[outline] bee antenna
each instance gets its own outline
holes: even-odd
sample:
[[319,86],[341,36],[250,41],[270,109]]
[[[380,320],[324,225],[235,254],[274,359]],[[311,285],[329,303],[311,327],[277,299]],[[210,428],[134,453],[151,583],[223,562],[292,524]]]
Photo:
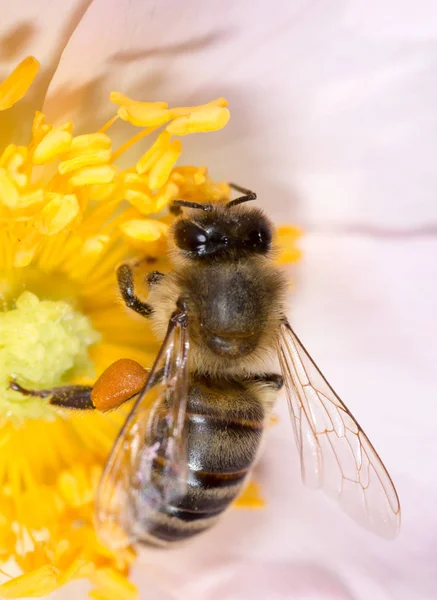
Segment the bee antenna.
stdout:
[[193,202],[177,199],[172,202],[172,206],[179,207],[184,207],[189,208],[200,209],[206,212],[212,211],[212,207],[213,208],[211,204],[205,204]]
[[248,201],[252,201],[257,199],[257,194],[249,190],[238,185],[233,183],[229,183],[229,186],[239,192],[245,194],[233,200],[232,200],[226,204],[227,209],[232,207]]

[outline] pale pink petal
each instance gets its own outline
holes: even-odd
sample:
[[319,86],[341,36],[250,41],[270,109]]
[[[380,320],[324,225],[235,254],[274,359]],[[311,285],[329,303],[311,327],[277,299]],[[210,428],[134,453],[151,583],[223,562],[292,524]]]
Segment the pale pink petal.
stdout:
[[435,60],[437,5],[431,1],[418,3],[390,1],[370,9],[365,3],[336,0],[325,5],[310,0],[269,2],[194,0],[187,2],[157,2],[150,0],[95,0],[81,21],[63,55],[45,108],[51,116],[61,118],[82,113],[82,126],[109,115],[107,96],[111,89],[120,89],[141,99],[168,100],[173,103],[202,102],[222,94],[230,99],[233,118],[225,133],[197,137],[187,143],[191,150],[183,159],[210,164],[219,177],[228,177],[257,190],[276,216],[290,211],[307,223],[318,227],[371,224],[378,227],[415,228],[437,220],[436,186],[437,124],[435,109],[437,64]]
[[56,69],[62,53],[72,33],[92,0],[63,0],[58,2],[49,0],[18,0],[2,3],[0,26],[0,57],[1,69],[0,78],[7,76],[19,62],[29,55],[35,56],[41,62],[41,70],[25,98],[10,110],[0,113],[0,140],[1,144],[27,142],[30,135],[29,131],[35,109],[41,109],[48,86]]

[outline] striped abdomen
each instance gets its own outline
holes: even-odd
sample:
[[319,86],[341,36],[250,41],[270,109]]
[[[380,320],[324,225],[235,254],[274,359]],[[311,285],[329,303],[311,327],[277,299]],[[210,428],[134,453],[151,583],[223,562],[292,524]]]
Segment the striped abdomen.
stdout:
[[[221,514],[238,495],[253,464],[260,445],[263,430],[264,416],[263,406],[252,386],[234,381],[213,381],[203,378],[191,384],[188,401],[187,420],[188,452],[188,483],[186,495],[175,505],[168,505],[158,511],[153,509],[148,513],[146,527],[152,542],[163,543],[181,541],[197,534],[212,526]],[[153,477],[156,481],[160,476],[159,459],[153,465]]]

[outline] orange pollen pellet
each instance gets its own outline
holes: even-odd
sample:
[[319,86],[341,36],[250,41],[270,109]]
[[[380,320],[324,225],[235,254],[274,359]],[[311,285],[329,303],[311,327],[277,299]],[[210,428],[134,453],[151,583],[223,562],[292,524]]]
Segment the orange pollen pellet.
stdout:
[[134,360],[128,359],[119,359],[107,368],[97,380],[91,393],[91,399],[97,410],[106,411],[117,407],[140,391],[144,386],[147,380],[148,374],[147,370]]

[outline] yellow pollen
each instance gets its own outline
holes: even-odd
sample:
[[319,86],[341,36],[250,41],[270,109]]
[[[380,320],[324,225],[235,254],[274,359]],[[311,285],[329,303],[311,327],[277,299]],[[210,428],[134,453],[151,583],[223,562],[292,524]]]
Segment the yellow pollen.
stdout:
[[0,85],[0,111],[3,111],[11,107],[25,95],[36,76],[39,70],[39,62],[33,57],[26,57]]

